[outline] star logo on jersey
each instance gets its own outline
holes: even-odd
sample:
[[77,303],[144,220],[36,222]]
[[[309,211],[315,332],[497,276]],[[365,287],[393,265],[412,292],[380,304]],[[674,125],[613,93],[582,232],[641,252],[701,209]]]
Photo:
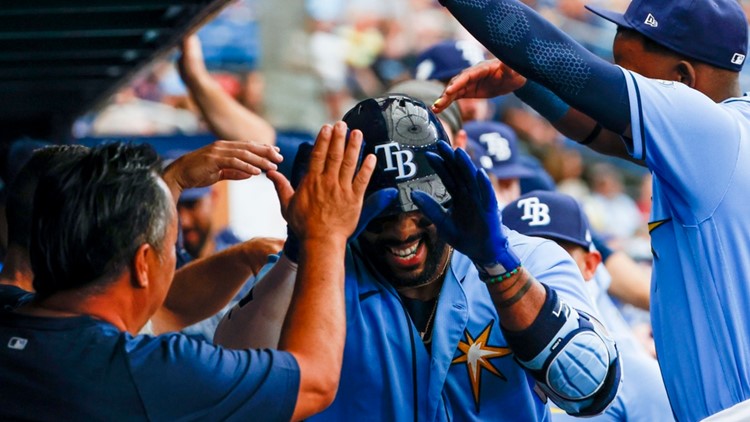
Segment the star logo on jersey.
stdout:
[[507,356],[512,353],[511,349],[507,347],[500,347],[492,346],[488,344],[494,320],[492,320],[475,339],[468,330],[464,330],[465,340],[459,341],[458,348],[463,354],[453,360],[451,364],[465,363],[470,381],[476,406],[479,407],[479,402],[481,383],[481,378],[483,370],[488,372],[504,380],[508,380],[493,364],[490,359]]

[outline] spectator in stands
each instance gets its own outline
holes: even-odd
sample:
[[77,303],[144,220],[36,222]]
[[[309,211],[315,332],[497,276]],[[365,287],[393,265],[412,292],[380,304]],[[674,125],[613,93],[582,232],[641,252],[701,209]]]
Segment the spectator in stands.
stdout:
[[592,227],[603,235],[614,237],[613,241],[625,242],[632,237],[643,224],[640,213],[634,200],[624,192],[623,176],[613,165],[601,162],[593,165],[588,172],[591,190],[591,195],[584,203],[587,214],[592,220]]

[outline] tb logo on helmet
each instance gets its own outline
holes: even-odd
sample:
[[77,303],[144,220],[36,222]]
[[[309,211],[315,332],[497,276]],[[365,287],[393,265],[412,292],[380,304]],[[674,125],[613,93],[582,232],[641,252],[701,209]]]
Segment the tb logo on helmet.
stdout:
[[398,173],[397,180],[406,179],[414,176],[417,172],[417,165],[413,162],[414,158],[414,153],[410,150],[407,149],[401,150],[400,145],[396,142],[389,143],[375,146],[374,151],[380,158],[380,152],[383,151],[386,165],[383,171],[397,171]]
[[523,208],[523,214],[520,219],[524,221],[529,221],[529,226],[535,226],[546,225],[550,223],[549,207],[547,204],[541,203],[537,197],[531,197],[519,200],[517,204],[518,208]]

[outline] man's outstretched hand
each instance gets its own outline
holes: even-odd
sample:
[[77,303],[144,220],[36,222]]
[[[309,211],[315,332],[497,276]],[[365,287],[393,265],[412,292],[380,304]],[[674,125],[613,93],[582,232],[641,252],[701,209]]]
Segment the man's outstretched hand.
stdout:
[[339,122],[332,127],[327,124],[321,129],[311,152],[308,168],[295,192],[288,180],[280,172],[272,171],[267,174],[276,187],[283,215],[292,230],[301,242],[312,239],[329,238],[341,239],[345,242],[354,232],[361,214],[364,194],[375,166],[376,158],[371,154],[364,158],[358,172],[357,168],[362,140],[362,133],[357,130],[352,131],[346,143],[347,127],[345,123]]
[[432,109],[435,113],[439,113],[446,109],[452,102],[464,98],[491,98],[513,92],[523,86],[527,79],[519,74],[499,60],[494,60],[484,61],[466,69],[451,79],[441,96],[434,102]]
[[164,172],[163,178],[171,190],[176,202],[183,189],[208,186],[222,180],[243,180],[259,174],[263,171],[277,170],[277,166],[283,159],[276,147],[254,142],[228,141],[220,140],[184,155],[178,158],[168,165]]

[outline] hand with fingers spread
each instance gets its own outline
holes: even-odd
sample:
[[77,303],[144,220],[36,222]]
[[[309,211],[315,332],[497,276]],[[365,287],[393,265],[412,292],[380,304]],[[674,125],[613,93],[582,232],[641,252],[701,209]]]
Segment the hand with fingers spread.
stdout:
[[362,208],[364,193],[375,165],[375,157],[371,155],[364,158],[358,172],[357,169],[362,141],[361,131],[352,131],[347,142],[347,127],[342,121],[332,127],[327,125],[322,128],[310,153],[310,159],[306,173],[295,191],[289,182],[278,172],[269,172],[269,177],[275,184],[284,216],[293,232],[303,241],[309,238],[331,237],[347,239],[355,230]]
[[477,170],[466,153],[461,149],[453,150],[445,141],[438,144],[438,154],[427,153],[431,165],[438,174],[453,199],[451,207],[446,210],[429,195],[419,191],[413,191],[411,195],[414,202],[425,215],[437,226],[439,234],[457,250],[469,257],[479,269],[481,278],[489,278],[508,273],[520,267],[520,261],[510,248],[507,237],[504,233],[496,199],[490,180],[484,170]]
[[510,93],[522,87],[526,82],[526,78],[515,71],[499,60],[484,61],[466,69],[451,79],[441,96],[435,101],[432,107],[432,112],[439,113],[446,109],[452,102],[464,98],[491,98]]
[[[398,190],[394,188],[385,188],[372,193],[365,199],[357,226],[354,232],[350,237],[350,240],[356,238],[372,219],[378,215],[395,201],[398,195]],[[313,148],[313,144],[305,142],[299,146],[292,169],[291,178],[291,186],[295,190],[308,170],[311,152]],[[298,262],[299,248],[299,240],[290,227],[288,227],[287,234],[287,239],[284,245],[284,254],[293,262]]]
[[243,180],[258,175],[263,171],[272,171],[277,169],[277,164],[283,160],[276,147],[250,142],[220,140],[194,151],[188,153],[173,161],[165,170],[163,177],[173,194],[176,201],[183,189],[208,186],[222,180]]

